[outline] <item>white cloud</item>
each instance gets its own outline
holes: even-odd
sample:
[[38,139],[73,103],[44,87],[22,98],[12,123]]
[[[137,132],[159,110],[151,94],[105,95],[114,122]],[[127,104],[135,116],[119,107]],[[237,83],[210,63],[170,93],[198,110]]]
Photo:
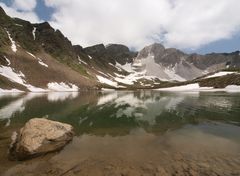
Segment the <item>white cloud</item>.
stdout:
[[31,11],[35,8],[37,4],[36,0],[14,0],[13,5],[14,8],[15,6],[15,9],[26,11]]
[[14,0],[11,6],[6,6],[4,3],[0,2],[0,6],[4,9],[7,14],[12,17],[16,17],[35,23],[40,22],[40,20],[36,13],[35,14],[34,9],[36,6],[36,0]]
[[56,8],[52,17],[51,24],[60,30],[75,43],[85,46],[101,43],[122,43],[132,47],[140,48],[148,44],[158,41],[163,41],[165,45],[173,47],[184,48],[197,48],[203,45],[222,39],[230,38],[240,31],[240,17],[239,13],[240,5],[240,0],[191,0],[67,0],[45,0],[47,5]]

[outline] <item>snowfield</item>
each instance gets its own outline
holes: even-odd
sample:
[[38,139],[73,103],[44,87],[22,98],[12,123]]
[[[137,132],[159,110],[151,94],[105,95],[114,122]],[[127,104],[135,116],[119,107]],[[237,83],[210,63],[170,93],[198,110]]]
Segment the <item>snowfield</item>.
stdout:
[[[55,82],[49,83],[47,85],[48,89],[39,88],[34,86],[30,84],[27,84],[25,80],[24,81],[25,76],[21,71],[17,73],[13,68],[6,66],[0,66],[0,75],[1,75],[7,78],[11,81],[19,84],[24,86],[25,87],[31,92],[40,92],[57,91],[61,91],[59,92],[68,91],[78,91],[79,88],[75,85],[70,83],[71,84],[62,83],[64,82],[59,83]],[[20,90],[16,89],[7,90],[3,89],[0,88],[0,92],[20,92]]]
[[166,88],[155,89],[161,91],[178,92],[193,92],[197,91],[196,92],[200,91],[211,92],[223,91],[228,92],[240,92],[240,86],[236,85],[230,85],[224,88],[219,88],[219,89],[211,87],[200,87],[198,83],[193,83],[195,84],[191,84],[180,86],[178,86]]
[[69,85],[63,82],[60,83],[54,82],[50,83],[47,84],[49,90],[52,91],[66,92],[70,91],[71,92],[78,91],[79,89],[76,85],[72,84],[69,84]]
[[100,83],[109,85],[116,88],[118,87],[118,83],[111,80],[98,75],[96,76]]
[[212,75],[208,76],[202,79],[212,78],[224,76],[230,74],[239,74],[235,72],[223,71],[222,72],[218,72]]
[[23,78],[26,76],[21,72],[17,73],[10,67],[6,66],[0,66],[0,75],[1,75],[7,78],[13,82],[20,83],[18,84],[25,85],[25,82]]
[[22,93],[23,91],[16,89],[8,89],[10,90],[6,89],[1,89],[0,87],[0,93]]

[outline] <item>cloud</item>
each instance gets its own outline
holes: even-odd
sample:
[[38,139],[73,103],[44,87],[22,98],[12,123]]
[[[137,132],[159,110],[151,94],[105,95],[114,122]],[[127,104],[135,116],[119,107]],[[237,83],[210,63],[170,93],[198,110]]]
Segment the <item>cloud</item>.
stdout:
[[31,11],[35,8],[37,4],[36,0],[14,0],[13,5],[14,8],[15,6],[15,9],[26,11]]
[[37,5],[36,0],[14,0],[11,5],[12,6],[8,6],[1,2],[0,1],[0,6],[4,9],[7,14],[12,17],[16,17],[35,23],[40,22],[40,20],[38,16],[37,15],[34,10],[36,6]]
[[138,49],[154,42],[161,42],[170,47],[177,47],[182,49],[189,48],[197,48],[218,40],[230,38],[240,31],[240,17],[239,13],[240,5],[240,0],[190,0],[102,0],[45,0],[46,5],[55,8],[52,18],[50,22],[54,27],[58,28],[75,43],[85,46],[101,43],[122,43]]

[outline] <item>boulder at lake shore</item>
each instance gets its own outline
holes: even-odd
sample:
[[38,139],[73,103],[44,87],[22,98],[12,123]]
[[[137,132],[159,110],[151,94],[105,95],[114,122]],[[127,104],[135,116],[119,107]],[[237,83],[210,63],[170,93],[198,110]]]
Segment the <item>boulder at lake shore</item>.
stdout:
[[35,157],[44,154],[62,149],[65,145],[71,141],[74,135],[73,128],[71,125],[50,120],[42,118],[33,118],[26,123],[24,127],[20,129],[19,133],[14,135],[16,136],[12,138],[12,143],[10,147],[9,153],[10,159],[23,160]]

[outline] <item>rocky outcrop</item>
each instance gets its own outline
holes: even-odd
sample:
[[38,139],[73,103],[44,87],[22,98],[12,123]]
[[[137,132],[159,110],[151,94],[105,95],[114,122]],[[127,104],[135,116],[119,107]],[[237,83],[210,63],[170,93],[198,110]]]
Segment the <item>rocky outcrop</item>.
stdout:
[[12,159],[23,160],[38,156],[44,154],[62,149],[65,145],[71,141],[74,135],[73,128],[71,125],[62,123],[41,118],[35,118],[28,121],[23,128],[21,128],[20,132],[12,138],[12,143],[10,147],[10,158]]
[[107,63],[111,63],[115,64],[117,62],[122,64],[123,65],[127,63],[128,62],[132,62],[134,57],[136,57],[137,53],[135,52],[130,51],[129,48],[123,45],[119,44],[110,44],[105,47],[103,44],[100,44],[92,46],[85,48],[84,47],[84,52],[94,58],[98,60],[100,60]]
[[133,62],[133,58],[137,56],[137,52],[131,51],[130,52],[129,48],[124,45],[118,44],[110,44],[106,46],[107,53],[109,56],[113,56],[115,61],[123,65],[127,63],[129,63]]

